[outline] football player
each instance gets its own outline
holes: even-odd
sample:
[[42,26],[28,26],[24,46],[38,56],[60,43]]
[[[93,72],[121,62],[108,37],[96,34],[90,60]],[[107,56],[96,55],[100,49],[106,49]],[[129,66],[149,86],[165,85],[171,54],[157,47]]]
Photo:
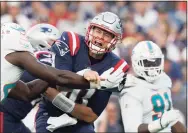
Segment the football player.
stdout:
[[[20,78],[24,70],[26,70],[36,76],[48,82],[49,84],[54,85],[61,85],[66,86],[72,88],[91,88],[89,82],[82,77],[69,71],[64,70],[59,70],[49,66],[44,65],[38,62],[34,56],[32,55],[33,53],[33,48],[34,48],[39,44],[33,43],[31,44],[28,40],[28,39],[25,35],[25,31],[20,25],[13,23],[5,23],[1,25],[1,78],[1,101],[5,98],[6,98],[10,90],[15,87],[17,82]],[[57,33],[53,36],[58,37]],[[53,40],[52,36],[51,39]],[[96,79],[99,80],[99,78]]]
[[[164,57],[161,50],[158,45],[149,40],[140,42],[133,48],[131,57],[132,65],[135,75],[128,74],[126,78],[126,82],[124,88],[121,92],[120,97],[120,102],[122,118],[124,126],[125,132],[171,132],[171,127],[173,127],[179,121],[180,115],[179,111],[173,109],[173,107],[170,88],[172,87],[172,83],[170,78],[166,74],[163,70],[164,68]],[[182,127],[179,132],[185,131]]]
[[[111,73],[115,75],[121,74],[117,71],[127,72],[129,67],[125,61],[121,59],[111,52],[115,47],[118,42],[121,41],[122,29],[120,20],[117,15],[110,12],[104,12],[94,17],[89,26],[86,36],[82,36],[70,31],[66,32],[63,32],[59,40],[57,40],[50,50],[55,53],[54,58],[54,66],[59,69],[64,69],[72,71],[77,72],[84,69],[89,68],[96,71],[101,75],[105,75],[108,70],[113,67],[114,70]],[[44,99],[42,103],[39,104],[39,109],[36,115],[36,132],[51,132],[49,131],[58,132],[94,132],[93,122],[102,112],[106,106],[108,102],[110,96],[112,92],[108,91],[91,89],[87,90],[82,90],[64,91],[58,94],[59,99],[64,99],[65,95],[71,102],[82,104],[88,107],[90,107],[97,117],[89,122],[83,121],[83,119],[79,120],[79,116],[75,125],[63,127],[63,123],[61,119],[62,114],[66,113],[72,116],[71,111],[73,110],[61,111],[65,108],[59,104],[54,104],[55,100],[51,102],[47,99]],[[106,88],[112,88],[114,83],[114,78],[110,75],[108,79],[108,84],[112,84]],[[50,118],[56,119],[54,118],[57,117],[56,121],[60,121],[58,123],[54,122],[50,122]],[[54,129],[50,128],[54,127]]]

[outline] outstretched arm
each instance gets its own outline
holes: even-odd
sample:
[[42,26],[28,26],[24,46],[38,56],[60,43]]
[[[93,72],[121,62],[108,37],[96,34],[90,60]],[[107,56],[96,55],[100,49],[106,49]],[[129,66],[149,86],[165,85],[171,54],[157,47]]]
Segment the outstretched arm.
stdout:
[[53,88],[48,88],[46,92],[44,93],[47,98],[58,108],[67,113],[69,113],[76,118],[80,120],[82,120],[89,123],[94,122],[98,117],[93,111],[92,109],[84,105],[75,103],[66,97],[61,93],[55,89]]
[[[48,84],[48,83],[42,80],[37,79],[32,81],[27,83],[27,84],[21,81],[18,81],[15,88],[11,89],[10,93],[9,93],[8,97],[26,101],[30,102],[38,97],[40,97],[40,93],[41,94],[45,91],[47,91],[43,94],[51,101],[54,101],[54,104],[59,104],[60,102],[61,106],[57,108],[59,108],[63,111],[69,113],[76,118],[84,121],[90,123],[90,122],[94,122],[97,118],[98,116],[93,112],[91,108],[84,106],[86,105],[76,104],[62,94],[54,88],[48,88],[47,90]],[[70,105],[66,105],[66,103],[74,103]],[[63,100],[58,98],[62,98],[63,96]],[[64,107],[63,105],[64,103]]]
[[50,84],[63,86],[76,89],[76,88],[80,89],[81,88],[86,89],[90,88],[90,83],[82,76],[76,74],[70,71],[64,70],[59,70],[49,66],[43,64],[37,61],[35,57],[34,57],[28,52],[15,52],[6,56],[6,58],[10,63],[21,67],[25,69],[30,73],[37,77],[42,79],[50,83]]

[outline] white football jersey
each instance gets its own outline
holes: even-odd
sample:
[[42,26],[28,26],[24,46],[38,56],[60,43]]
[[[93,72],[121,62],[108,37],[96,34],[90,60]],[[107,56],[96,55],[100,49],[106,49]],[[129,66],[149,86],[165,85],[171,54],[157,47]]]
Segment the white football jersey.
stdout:
[[[163,73],[160,78],[153,83],[152,84],[144,80],[128,74],[127,77],[126,83],[124,89],[121,91],[120,96],[120,103],[122,116],[125,132],[138,132],[138,128],[140,124],[145,123],[149,124],[151,122],[160,118],[164,112],[165,111],[170,110],[172,107],[171,93],[170,89],[172,85],[171,80],[165,73]],[[168,127],[164,129],[160,132],[171,132],[171,129],[172,128]]]
[[25,32],[23,28],[17,24],[12,23],[8,24],[8,23],[6,24],[2,24],[1,27],[1,100],[7,96],[10,89],[14,87],[16,84],[16,83],[20,78],[24,70],[23,69],[8,62],[5,58],[5,56],[11,53],[18,51],[27,51],[31,53],[33,53],[33,49],[31,45],[27,39],[25,35]]

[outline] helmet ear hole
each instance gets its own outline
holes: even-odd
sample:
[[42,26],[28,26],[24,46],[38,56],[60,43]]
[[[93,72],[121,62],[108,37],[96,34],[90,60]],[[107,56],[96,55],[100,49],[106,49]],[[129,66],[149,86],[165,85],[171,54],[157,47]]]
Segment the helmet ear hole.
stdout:
[[39,47],[44,48],[45,48],[45,46],[41,44],[39,44]]

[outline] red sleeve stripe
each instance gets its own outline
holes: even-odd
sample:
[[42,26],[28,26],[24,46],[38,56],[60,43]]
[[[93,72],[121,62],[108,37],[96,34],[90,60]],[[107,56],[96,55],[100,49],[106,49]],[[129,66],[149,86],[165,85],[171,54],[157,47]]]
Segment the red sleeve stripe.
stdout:
[[77,53],[80,47],[80,39],[78,35],[78,34],[75,33],[77,45],[76,44],[75,55]]
[[112,73],[116,71],[120,66],[124,65],[123,69],[122,67],[123,72],[126,72],[128,70],[129,66],[126,62],[125,60],[121,59],[114,67],[114,69]]
[[69,33],[68,31],[69,45],[70,51],[72,56],[74,56],[78,50],[79,49],[79,45],[80,41],[78,35],[74,33],[71,31]]
[[52,54],[50,52],[46,51],[37,51],[39,52],[35,52],[34,54],[37,59],[38,59],[41,54]]
[[128,64],[123,68],[123,72],[126,73],[129,69],[129,65]]
[[2,112],[0,112],[0,133],[3,133],[4,121],[4,113]]

